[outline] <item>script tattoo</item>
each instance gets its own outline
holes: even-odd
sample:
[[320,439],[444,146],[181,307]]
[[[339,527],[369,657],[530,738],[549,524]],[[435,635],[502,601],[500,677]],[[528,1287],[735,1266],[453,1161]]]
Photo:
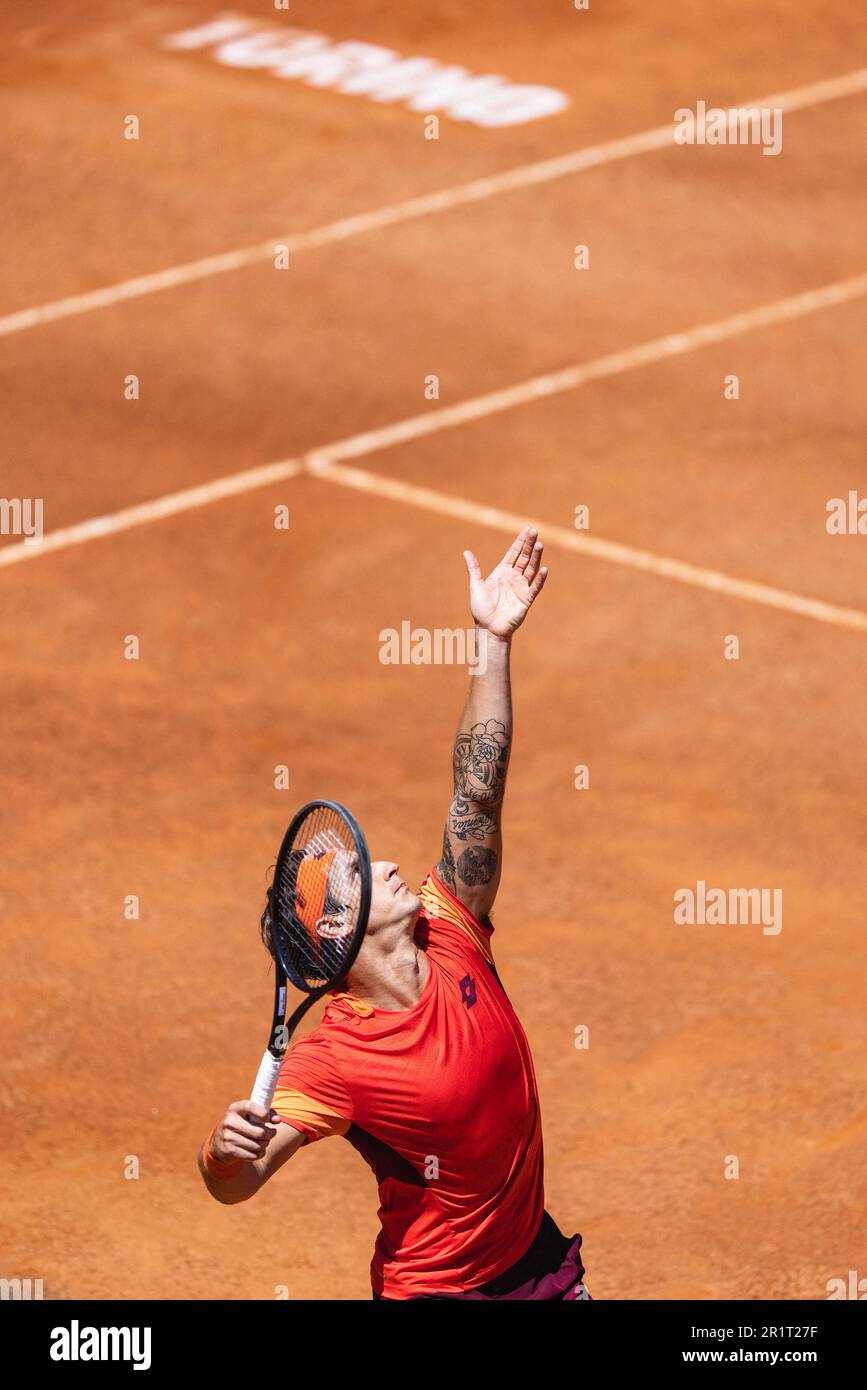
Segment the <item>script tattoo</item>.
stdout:
[[482,840],[495,833],[499,825],[499,815],[495,812],[485,812],[471,813],[468,804],[456,797],[449,810],[448,829],[459,840],[475,839]]

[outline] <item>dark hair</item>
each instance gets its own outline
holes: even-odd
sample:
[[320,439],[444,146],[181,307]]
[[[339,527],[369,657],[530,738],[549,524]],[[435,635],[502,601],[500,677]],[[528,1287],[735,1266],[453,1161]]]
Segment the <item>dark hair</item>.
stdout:
[[[266,890],[266,902],[260,918],[260,933],[262,940],[272,959],[277,960],[273,934],[272,899],[274,888],[273,882]],[[304,856],[304,851],[296,850],[291,852],[286,861],[282,877],[284,894],[294,896],[298,870]],[[302,924],[295,918],[299,929]]]
[[266,902],[260,918],[260,933],[262,940],[272,959],[276,960],[276,956],[272,931],[271,902],[273,888],[269,886],[266,891]]

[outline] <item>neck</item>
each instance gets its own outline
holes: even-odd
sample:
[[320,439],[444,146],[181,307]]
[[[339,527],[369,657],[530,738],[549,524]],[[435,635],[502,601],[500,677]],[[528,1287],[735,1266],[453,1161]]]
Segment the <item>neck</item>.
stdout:
[[387,928],[366,940],[362,951],[351,972],[348,984],[349,991],[375,1008],[394,1011],[411,1008],[418,1000],[427,981],[430,968],[427,958],[415,943],[411,931],[403,923],[391,928]]

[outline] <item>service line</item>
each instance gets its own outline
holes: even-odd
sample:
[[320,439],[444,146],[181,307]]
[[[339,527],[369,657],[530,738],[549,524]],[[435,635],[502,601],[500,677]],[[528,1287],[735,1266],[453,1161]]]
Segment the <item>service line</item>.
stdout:
[[[590,382],[644,366],[712,344],[846,302],[867,293],[867,273],[703,325],[522,382],[503,389],[310,450],[300,458],[276,461],[45,534],[39,545],[18,542],[0,548],[0,567],[8,566],[257,489],[304,472],[325,480],[506,531],[527,523],[527,518],[364,470],[345,467],[344,462],[558,394]],[[539,526],[553,542],[568,549],[700,587],[867,633],[867,613],[837,606],[596,537],[591,537],[540,522]]]
[[[291,255],[509,192],[550,181],[650,151],[674,147],[674,122],[652,129],[478,179],[342,219],[306,232],[277,236],[253,246],[220,253],[0,316],[0,336],[13,334],[64,319],[273,260],[276,246],[286,246]],[[745,107],[771,108],[791,112],[867,91],[867,67],[846,74],[741,104]]]

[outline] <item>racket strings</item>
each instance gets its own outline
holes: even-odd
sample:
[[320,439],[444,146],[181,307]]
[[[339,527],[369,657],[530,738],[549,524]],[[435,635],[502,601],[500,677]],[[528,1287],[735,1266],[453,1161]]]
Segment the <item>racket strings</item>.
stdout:
[[270,901],[271,922],[286,972],[295,984],[310,991],[339,980],[353,945],[361,906],[361,881],[355,844],[340,816],[328,807],[316,807],[300,825],[286,854],[278,865]]

